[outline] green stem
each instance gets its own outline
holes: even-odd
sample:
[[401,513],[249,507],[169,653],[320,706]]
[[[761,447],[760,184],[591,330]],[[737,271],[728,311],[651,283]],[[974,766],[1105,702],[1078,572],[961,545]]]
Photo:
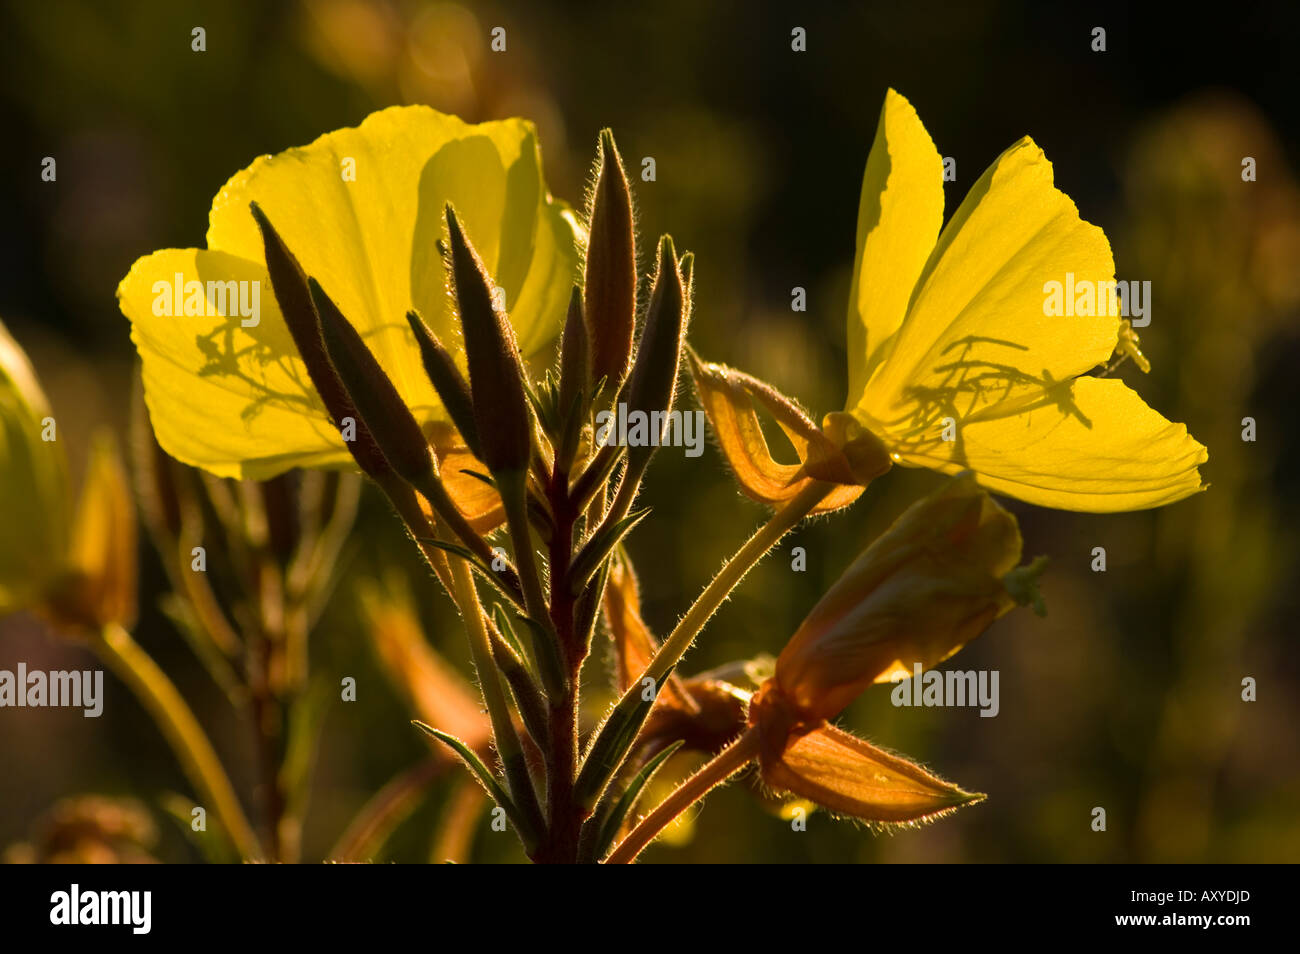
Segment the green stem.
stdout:
[[208,801],[241,857],[246,860],[260,858],[263,852],[216,753],[193,713],[175,686],[157,664],[121,625],[115,623],[104,626],[93,645],[123,681],[127,683],[157,723],[180,761],[182,768],[201,797]]
[[781,538],[801,521],[836,485],[828,482],[814,481],[788,502],[751,536],[707,586],[664,642],[642,676],[632,686],[641,686],[643,678],[652,678],[657,685],[672,667],[676,665],[715,612],[749,571]]
[[513,542],[515,561],[520,580],[526,612],[533,621],[542,626],[553,639],[555,634],[541,580],[541,576],[532,542],[527,507],[527,475],[521,471],[494,473],[505,511],[509,534]]
[[583,814],[573,800],[578,758],[578,719],[580,674],[586,649],[574,639],[575,599],[568,584],[573,551],[573,529],[576,515],[569,497],[568,473],[556,469],[546,489],[557,527],[550,542],[550,591],[549,618],[564,665],[564,691],[550,699],[546,761],[548,784],[547,812],[548,838],[537,860],[554,863],[573,863],[576,859]]
[[[492,726],[495,743],[504,767],[511,797],[530,823],[539,823],[541,815],[520,742],[515,730],[499,671],[494,666],[490,642],[482,609],[471,572],[464,560],[454,559],[449,561],[453,588],[453,597],[458,606],[469,637],[472,658]],[[528,840],[540,835],[540,831],[520,833]]]

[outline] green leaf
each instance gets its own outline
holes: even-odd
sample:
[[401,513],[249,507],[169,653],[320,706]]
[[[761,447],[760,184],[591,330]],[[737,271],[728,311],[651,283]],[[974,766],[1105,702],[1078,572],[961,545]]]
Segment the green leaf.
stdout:
[[608,559],[610,555],[632,528],[650,513],[650,507],[628,515],[612,525],[599,528],[587,542],[574,559],[569,572],[569,592],[574,596],[580,595],[596,572]]
[[528,657],[521,650],[500,606],[495,604],[492,609],[494,625],[489,628],[489,637],[494,661],[501,671],[512,694],[526,730],[534,741],[541,745],[548,735],[547,701],[526,661]]
[[[586,823],[593,826],[594,835],[591,842],[594,851],[588,861],[595,861],[604,857],[610,849],[613,841],[626,818],[633,809],[643,790],[666,761],[684,745],[684,740],[677,740],[657,754],[642,767],[616,802],[607,795]],[[583,836],[587,835],[586,825],[584,825]]]
[[504,811],[514,825],[527,851],[532,852],[538,844],[540,832],[532,830],[532,826],[499,781],[476,754],[459,738],[430,726],[418,720],[412,720],[414,726],[451,748],[489,795]]
[[655,684],[655,693],[648,700],[643,686],[635,685],[625,693],[596,734],[586,753],[575,784],[575,798],[582,807],[590,809],[598,802],[610,781],[621,768],[660,691],[675,667],[670,666],[661,680]]
[[518,577],[511,567],[499,573],[495,571],[475,554],[461,545],[436,537],[416,536],[417,541],[448,552],[464,560],[502,595],[517,603],[519,598],[517,592],[512,591],[512,586],[517,586]]
[[214,864],[226,864],[237,863],[239,859],[225,830],[215,814],[210,813],[206,821],[206,829],[194,830],[192,812],[196,806],[193,799],[175,792],[165,792],[159,798],[159,803],[165,814],[175,822],[183,835],[192,842],[207,862]]
[[567,691],[568,682],[563,661],[559,653],[559,648],[553,637],[545,627],[525,614],[516,614],[516,620],[523,623],[529,630],[534,659],[548,696],[556,699],[563,698]]

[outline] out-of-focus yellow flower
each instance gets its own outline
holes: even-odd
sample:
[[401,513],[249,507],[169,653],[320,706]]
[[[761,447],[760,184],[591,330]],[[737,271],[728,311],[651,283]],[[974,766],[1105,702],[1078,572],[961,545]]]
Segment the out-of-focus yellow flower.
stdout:
[[66,457],[58,440],[57,424],[26,354],[0,322],[0,522],[4,529],[0,536],[0,615],[33,605],[62,568],[68,544],[71,513]]
[[449,420],[429,382],[405,315],[415,308],[444,342],[459,341],[439,245],[444,207],[453,202],[510,313],[523,356],[538,356],[559,332],[577,270],[580,227],[566,205],[552,199],[544,183],[537,140],[531,123],[516,119],[473,125],[425,107],[392,107],[369,116],[360,126],[328,133],[309,145],[257,160],[227,183],[212,202],[206,249],[164,249],[138,260],[118,288],[119,305],[132,323],[132,337],[142,358],[146,400],[159,442],[172,457],[218,475],[264,479],[296,466],[347,466],[352,458],[311,382],[281,314],[267,272],[262,238],[249,205],[258,203],[307,275],[317,276],[368,346],[430,437],[435,439]]
[[52,611],[69,621],[97,628],[111,623],[129,627],[135,622],[137,592],[136,521],[134,503],[123,464],[112,440],[105,435],[95,441],[78,505],[65,571],[50,599]]
[[0,614],[25,609],[38,610],[61,624],[97,628],[112,623],[128,625],[134,621],[136,593],[136,535],[134,506],[121,461],[109,437],[97,438],[74,520],[66,461],[55,420],[26,355],[0,323],[0,517],[6,531],[0,539]]
[[[1101,229],[1082,221],[1072,200],[1054,187],[1052,165],[1028,136],[1005,151],[974,185],[943,231],[943,161],[912,106],[899,93],[888,91],[861,191],[855,265],[848,313],[849,393],[847,409],[889,447],[895,462],[953,473],[970,468],[985,487],[1043,506],[1101,513],[1165,505],[1203,489],[1197,467],[1208,458],[1204,447],[1149,407],[1123,381],[1086,374],[1107,362],[1116,349],[1121,317],[1108,301],[1115,275],[1110,247]],[[1063,316],[1044,306],[1053,287],[1071,296]]]
[[475,751],[486,752],[491,738],[490,723],[475,700],[472,687],[429,645],[408,590],[396,576],[390,576],[384,585],[367,581],[360,586],[359,593],[363,621],[385,673],[420,719],[456,736]]

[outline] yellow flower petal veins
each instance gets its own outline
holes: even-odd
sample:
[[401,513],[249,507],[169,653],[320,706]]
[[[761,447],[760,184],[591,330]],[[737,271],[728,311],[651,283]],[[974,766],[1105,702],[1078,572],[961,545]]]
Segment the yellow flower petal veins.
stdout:
[[[205,250],[164,250],[136,261],[117,294],[143,362],[147,405],[160,442],[173,457],[223,476],[265,478],[293,467],[348,466],[352,461],[310,382],[278,312],[264,264],[261,238],[248,206],[255,201],[263,208],[307,272],[326,285],[424,427],[445,421],[446,415],[429,382],[405,316],[414,307],[455,353],[461,350],[439,245],[444,204],[453,201],[502,294],[525,358],[541,355],[562,327],[568,294],[577,274],[580,231],[570,210],[545,190],[535,129],[516,119],[471,125],[423,106],[385,108],[356,126],[328,133],[307,146],[260,158],[228,181],[213,201]],[[207,307],[202,315],[155,314],[155,284],[201,282]],[[209,285],[228,282],[258,282],[260,315],[254,323],[217,306]]]
[[[1171,503],[1203,489],[1197,467],[1208,459],[1205,448],[1149,407],[1121,381],[1082,376],[1109,362],[1121,331],[1119,314],[1093,298],[1092,313],[1053,315],[1045,305],[1049,283],[1098,289],[1112,287],[1115,265],[1103,230],[1083,220],[1072,200],[1055,187],[1051,163],[1032,139],[1024,138],[1005,151],[974,184],[917,271],[918,220],[930,220],[943,173],[922,126],[905,100],[889,91],[865,180],[848,333],[851,353],[848,410],[888,445],[896,462],[954,473],[970,468],[984,486],[1041,506],[1096,512],[1141,509]],[[917,191],[910,216],[888,210],[908,208],[905,198],[894,195],[895,185]]]

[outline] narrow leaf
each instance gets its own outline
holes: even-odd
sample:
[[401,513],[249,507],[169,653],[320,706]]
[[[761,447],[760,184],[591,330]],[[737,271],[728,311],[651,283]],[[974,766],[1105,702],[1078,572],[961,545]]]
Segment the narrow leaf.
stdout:
[[[678,741],[667,747],[646,763],[637,774],[619,799],[605,815],[597,836],[595,858],[600,859],[606,855],[625,820],[631,812],[645,787],[667,760],[681,748],[684,742]],[[602,814],[598,807],[595,818]]]
[[540,832],[534,831],[504,788],[473,750],[459,739],[417,720],[411,723],[424,732],[451,748],[483,787],[487,793],[504,811],[514,825],[527,850],[531,852],[537,845]]
[[[662,682],[653,687],[655,692],[639,691],[628,691],[618,702],[589,745],[575,784],[575,799],[585,808],[590,808],[597,803],[611,780],[621,768],[662,687]],[[664,678],[671,676],[671,668]]]
[[600,566],[604,563],[626,535],[642,520],[650,513],[650,507],[628,515],[611,526],[603,526],[586,542],[574,559],[569,572],[569,585],[570,593],[575,596],[580,594]]

